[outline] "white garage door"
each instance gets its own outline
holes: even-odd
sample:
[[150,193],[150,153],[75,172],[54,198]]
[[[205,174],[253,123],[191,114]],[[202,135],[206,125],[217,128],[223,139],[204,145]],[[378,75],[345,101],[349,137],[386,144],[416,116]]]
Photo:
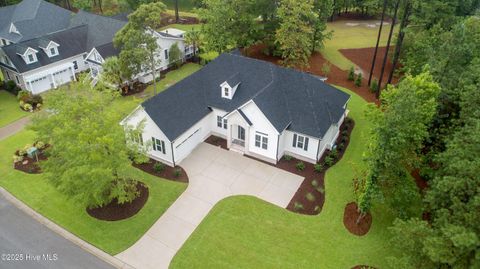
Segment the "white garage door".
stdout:
[[182,160],[190,153],[194,150],[196,146],[203,142],[202,137],[202,133],[201,128],[199,128],[189,136],[181,141],[175,148],[175,161],[179,163]]
[[31,81],[32,93],[36,94],[49,90],[52,86],[50,80],[47,76],[45,76]]
[[69,69],[66,69],[56,72],[53,74],[55,82],[58,85],[62,85],[71,81],[72,79],[72,75],[70,70]]

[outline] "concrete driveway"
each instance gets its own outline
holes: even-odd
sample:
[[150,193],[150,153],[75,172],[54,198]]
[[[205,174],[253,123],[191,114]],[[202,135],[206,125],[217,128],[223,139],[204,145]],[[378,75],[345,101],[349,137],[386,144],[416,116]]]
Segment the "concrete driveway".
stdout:
[[189,178],[189,185],[187,189],[147,232],[141,239],[128,249],[115,257],[139,269],[168,268],[170,262],[176,253],[217,202],[226,197],[236,195],[252,195],[283,208],[285,208],[303,181],[302,177],[293,174],[243,156],[237,153],[225,150],[203,142],[180,165],[187,171]]

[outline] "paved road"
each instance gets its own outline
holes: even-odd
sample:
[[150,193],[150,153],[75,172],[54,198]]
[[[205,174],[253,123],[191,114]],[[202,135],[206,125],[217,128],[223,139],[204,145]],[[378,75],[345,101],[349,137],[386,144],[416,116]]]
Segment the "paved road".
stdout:
[[[5,269],[18,269],[67,268],[71,269],[80,268],[111,269],[113,267],[85,251],[76,245],[65,239],[36,221],[11,204],[0,194],[0,268]],[[7,261],[6,258],[12,258],[23,259],[20,261]],[[37,258],[41,261],[32,261]],[[18,254],[13,256],[8,254]]]

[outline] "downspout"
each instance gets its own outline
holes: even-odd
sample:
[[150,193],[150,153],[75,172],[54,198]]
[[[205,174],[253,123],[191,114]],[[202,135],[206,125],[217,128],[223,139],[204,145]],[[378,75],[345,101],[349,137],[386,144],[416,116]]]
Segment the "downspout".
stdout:
[[171,146],[172,156],[173,167],[177,166],[175,164],[174,152],[173,147],[173,142],[171,142]]
[[317,140],[319,141],[318,144],[316,156],[316,161],[318,162],[320,158],[319,157],[319,152],[322,139]]
[[276,159],[277,163],[279,160],[278,151],[279,153],[279,147],[280,133],[277,137],[277,144]]

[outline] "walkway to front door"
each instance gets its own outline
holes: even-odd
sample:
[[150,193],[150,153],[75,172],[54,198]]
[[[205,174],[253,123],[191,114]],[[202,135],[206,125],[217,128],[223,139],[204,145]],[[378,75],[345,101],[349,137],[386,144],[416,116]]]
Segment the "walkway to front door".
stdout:
[[147,232],[141,239],[128,249],[115,257],[139,269],[168,268],[170,262],[176,253],[217,202],[229,196],[238,195],[252,195],[281,207],[285,208],[303,181],[302,177],[209,144],[202,143],[180,164],[187,172],[189,176],[189,185],[187,189]]

